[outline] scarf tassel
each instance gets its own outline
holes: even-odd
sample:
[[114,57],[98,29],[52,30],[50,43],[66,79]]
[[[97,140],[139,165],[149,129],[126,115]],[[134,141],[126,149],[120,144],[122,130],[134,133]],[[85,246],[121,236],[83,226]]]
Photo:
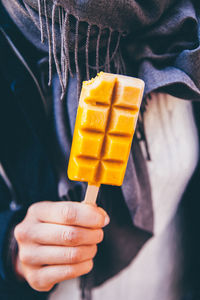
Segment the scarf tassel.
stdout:
[[[72,26],[70,23],[70,16],[69,12],[64,10],[64,8],[59,5],[58,0],[53,1],[51,20],[51,24],[48,16],[47,5],[47,0],[38,0],[39,22],[39,26],[41,37],[41,41],[43,44],[45,37],[45,32],[48,40],[49,64],[49,78],[48,85],[50,86],[52,82],[53,64],[53,60],[59,79],[61,87],[61,99],[63,99],[66,93],[69,75],[73,78],[73,73],[72,69],[74,69],[77,77],[77,99],[79,99],[81,87],[81,75],[79,61],[79,32],[80,20],[75,17],[75,36],[74,53],[70,54],[69,46],[70,40],[70,30]],[[100,52],[102,48],[101,45],[101,41],[103,30],[100,26],[97,34],[96,45],[96,61],[95,65],[90,65],[89,57],[90,49],[90,41],[92,26],[96,26],[88,23],[86,35],[85,52],[85,77],[89,80],[91,75],[95,76],[99,71],[103,70],[107,72],[113,71],[124,75],[125,70],[123,60],[119,50],[119,46],[122,33],[117,33],[118,35],[114,42],[113,35],[113,30],[109,28],[103,31],[107,30],[107,45],[106,52],[103,59],[103,54]],[[58,14],[58,23],[60,31],[60,41],[57,39],[55,26],[57,21],[56,17]],[[60,55],[58,52],[58,43],[60,43]],[[104,58],[104,63],[100,65],[100,63]],[[113,50],[111,56],[111,44]],[[113,43],[116,45],[113,47]],[[74,58],[72,59],[72,54]],[[72,66],[72,61],[74,62]]]

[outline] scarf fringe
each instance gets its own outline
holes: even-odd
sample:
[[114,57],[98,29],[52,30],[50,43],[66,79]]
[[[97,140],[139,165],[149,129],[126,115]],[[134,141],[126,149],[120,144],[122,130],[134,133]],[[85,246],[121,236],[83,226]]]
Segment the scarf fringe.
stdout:
[[99,32],[97,37],[96,50],[96,69],[98,74],[99,72],[99,56],[100,48],[99,50],[100,46],[100,42],[102,30],[103,29],[99,28]]
[[[81,87],[81,76],[79,60],[83,58],[79,53],[79,28],[81,20],[69,14],[69,12],[64,10],[64,8],[58,4],[58,0],[53,0],[52,15],[52,25],[50,26],[47,9],[47,0],[38,0],[39,22],[39,28],[41,35],[41,42],[44,42],[45,30],[46,28],[49,52],[49,80],[48,85],[51,85],[52,79],[53,58],[61,87],[61,99],[63,99],[66,93],[69,75],[73,78],[73,70],[75,71],[77,78],[77,102],[79,98]],[[97,25],[92,25],[88,23],[86,35],[85,50],[85,76],[89,81],[91,73],[93,77],[100,71],[112,72],[125,75],[127,74],[126,68],[120,49],[120,41],[123,34],[122,32],[113,31],[111,28],[103,29],[99,26],[96,41],[95,65],[90,65],[89,57],[90,47],[90,40],[92,27]],[[145,143],[146,155],[147,160],[151,160],[144,124],[144,114],[147,104],[148,99],[146,97],[143,102],[138,120],[138,123],[136,131],[136,136],[139,141],[143,141]],[[69,47],[70,39],[70,31],[74,25],[70,19],[75,18],[75,36],[74,53],[70,53]],[[107,30],[107,42],[105,54],[100,53],[102,47],[101,43],[103,32],[103,30]],[[60,33],[60,42],[56,37],[56,22],[58,22]],[[60,53],[58,56],[58,50],[57,43],[60,43]],[[42,12],[45,16],[43,21]],[[56,21],[56,13],[58,17]],[[112,48],[112,56],[110,54]],[[99,63],[103,61],[103,65]]]
[[47,6],[46,1],[48,0],[44,0],[44,8],[46,24],[47,34],[48,39],[49,55],[49,79],[48,84],[50,87],[52,80],[52,41],[51,37],[50,28],[49,19],[47,13]]
[[110,50],[111,40],[112,32],[113,31],[109,30],[109,34],[107,47],[106,60],[106,71],[109,72],[110,72]]
[[89,42],[90,36],[91,26],[92,25],[88,24],[87,34],[86,43],[86,47],[85,51],[86,55],[86,72],[87,80],[91,79],[90,78],[89,62]]
[[75,64],[77,79],[77,99],[79,98],[81,86],[80,71],[79,67],[78,52],[78,43],[79,39],[78,35],[79,31],[79,21],[77,18],[76,22],[75,37],[75,52],[74,50],[75,58]]
[[44,29],[42,15],[41,4],[42,6],[41,1],[42,0],[38,0],[38,4],[39,16],[40,28],[41,38],[41,42],[44,43]]
[[64,28],[64,51],[66,60],[67,70],[66,69],[67,73],[69,71],[70,76],[73,77],[73,74],[70,61],[69,48],[69,35],[70,27],[69,20],[69,16],[68,12],[65,13]]
[[[61,7],[57,0],[53,0],[51,27],[50,25],[50,21],[48,17],[47,6],[47,0],[38,0],[39,22],[39,28],[41,36],[41,42],[44,43],[46,33],[48,42],[49,58],[49,78],[48,85],[50,86],[52,81],[53,61],[58,75],[61,87],[61,99],[63,99],[66,93],[69,75],[73,78],[73,68],[77,77],[77,99],[80,95],[81,85],[81,80],[79,46],[79,26],[81,21],[77,17],[73,16],[75,19],[75,34],[74,55],[70,54],[69,45],[70,39],[69,37],[72,26],[70,19],[71,15]],[[92,27],[97,25],[88,24],[86,35],[85,52],[85,76],[89,81],[91,74],[94,76],[101,70],[108,72],[110,72],[113,67],[116,73],[124,74],[125,70],[123,60],[119,51],[120,40],[122,35],[123,34],[116,31],[117,38],[113,39],[113,30],[109,28],[104,30],[108,30],[107,37],[107,43],[105,55],[101,55],[101,39],[103,32],[101,26],[97,35],[96,46],[96,65],[90,65],[89,57],[90,47],[90,39]],[[56,36],[56,22],[59,22],[60,36],[60,42]],[[112,56],[110,56],[111,50],[111,44],[115,42],[114,48],[112,52]],[[58,53],[58,42],[60,45],[60,53]],[[56,20],[56,15],[58,15],[58,20]],[[44,19],[42,18],[44,13]],[[75,59],[72,59],[73,55]],[[102,56],[104,61],[102,62]]]

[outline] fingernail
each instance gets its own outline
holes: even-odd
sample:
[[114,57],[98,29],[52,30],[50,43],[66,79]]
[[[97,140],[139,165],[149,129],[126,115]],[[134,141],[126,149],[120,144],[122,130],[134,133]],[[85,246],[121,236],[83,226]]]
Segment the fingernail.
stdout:
[[104,226],[108,225],[110,221],[110,219],[107,215],[105,218]]

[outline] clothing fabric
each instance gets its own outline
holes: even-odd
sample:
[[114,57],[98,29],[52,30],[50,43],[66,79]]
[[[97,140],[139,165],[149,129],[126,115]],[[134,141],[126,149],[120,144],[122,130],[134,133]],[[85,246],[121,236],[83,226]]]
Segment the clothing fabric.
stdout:
[[[7,43],[5,36],[1,34],[1,44],[5,47],[0,47],[1,51],[1,60],[0,64],[1,68],[1,83],[3,98],[1,114],[1,134],[3,147],[1,147],[1,162],[9,179],[13,186],[16,195],[15,199],[17,210],[13,213],[17,215],[22,208],[24,212],[33,202],[49,199],[56,201],[61,199],[58,194],[58,182],[54,159],[51,152],[51,148],[54,142],[54,116],[53,103],[51,106],[51,111],[47,117],[37,88],[30,74],[15,54],[12,47]],[[105,230],[105,239],[100,248],[99,254],[96,258],[96,267],[86,283],[82,284],[90,288],[94,285],[98,285],[123,268],[131,261],[145,242],[152,234],[134,226],[130,214],[126,205],[120,188],[115,188],[103,187],[99,199],[110,215],[114,215],[109,230]],[[15,42],[16,47],[21,44],[20,49],[37,75],[37,63],[43,55],[34,48],[24,38],[14,27],[7,26],[7,31]],[[2,286],[5,291],[1,296],[13,299],[15,293],[21,299],[25,293],[31,297],[45,298],[46,294],[37,293],[28,288],[16,283],[16,291],[11,290],[4,280]],[[7,238],[9,231],[15,223],[11,216],[5,224],[6,232],[2,232],[2,244],[3,252],[2,261],[3,265],[2,270],[2,277],[10,283],[11,272],[3,262],[5,261]],[[82,196],[78,184],[75,189],[68,192],[71,200],[81,200]],[[121,248],[123,244],[127,244],[126,255],[122,253]],[[12,210],[9,206],[12,200],[11,196],[6,201],[8,207],[8,211]],[[57,98],[59,104],[65,105],[65,102],[60,102],[60,98]],[[5,223],[6,218],[1,217]],[[53,154],[57,153],[52,149]],[[120,216],[124,216],[122,221]],[[120,236],[116,235],[121,232]],[[51,104],[51,96],[49,100]],[[108,250],[110,254],[108,257]]]
[[[130,157],[126,175],[122,189],[119,189],[103,187],[99,195],[98,203],[107,209],[110,216],[116,214],[116,221],[111,217],[113,221],[108,232],[104,231],[106,236],[95,259],[95,265],[91,273],[83,278],[81,286],[89,289],[93,286],[99,285],[107,279],[117,273],[123,268],[128,265],[148,238],[152,236],[153,224],[153,217],[150,188],[144,159],[138,142],[134,140],[134,157]],[[53,109],[52,114],[53,118],[48,123],[50,130],[49,134],[51,138],[49,142],[49,152],[51,156],[58,187],[59,198],[68,200],[79,201],[84,198],[85,184],[71,182],[67,177],[67,167],[71,144],[71,139],[74,126],[77,107],[76,94],[77,80],[77,76],[68,78],[68,87],[65,101],[60,101],[61,88],[58,76],[54,76],[52,82],[52,99],[52,103]],[[119,224],[118,226],[119,215],[115,211],[120,211],[126,221],[123,226],[120,236],[113,233],[119,231]],[[118,199],[125,199],[129,211],[121,205],[121,200],[116,201]],[[121,249],[125,242],[127,246],[125,255]],[[113,199],[117,204],[115,208],[109,199]],[[134,188],[130,179],[134,177]],[[140,158],[140,164],[136,163]],[[106,255],[109,249],[110,255]],[[145,183],[146,189],[142,188]],[[129,221],[131,216],[132,222]],[[135,201],[131,200],[135,197]]]
[[[77,101],[77,90],[78,74],[76,73],[73,78],[71,77],[68,78],[68,87],[65,101],[61,102],[59,100],[60,96],[62,93],[62,87],[59,82],[60,81],[59,76],[53,77],[52,83],[53,103],[55,112],[54,116],[55,120],[55,124],[53,124],[55,132],[54,140],[56,140],[53,151],[56,151],[57,155],[55,163],[57,170],[57,175],[59,179],[59,186],[62,190],[62,194],[59,196],[64,196],[68,197],[68,191],[73,189],[75,184],[68,180],[66,176],[66,168],[69,156],[71,145],[71,140],[73,132],[78,102]],[[135,140],[135,145],[134,156],[135,157],[130,156],[122,190],[124,197],[125,198],[135,226],[152,233],[153,229],[153,218],[151,198],[150,188],[144,160],[137,140]],[[23,32],[31,27],[25,26],[26,22],[29,25],[31,17],[27,18],[27,12],[22,4],[18,1],[13,1],[7,2],[2,1],[4,5],[8,10],[12,17],[12,18]],[[34,24],[32,20],[31,32],[34,34],[35,30],[37,30],[37,35],[38,41],[33,40],[39,48],[41,43],[39,39],[38,30],[36,26],[33,30]],[[140,159],[140,166],[135,161],[134,157],[141,158]],[[130,178],[134,178],[134,188],[130,182]],[[141,184],[141,179],[142,177],[143,184],[145,181],[145,190]],[[35,16],[34,20],[40,16]],[[82,185],[83,191],[85,187]],[[47,49],[48,51],[48,46],[46,44]],[[84,62],[82,64],[84,67]]]
[[[199,28],[199,2],[194,0],[153,0],[143,3],[136,1],[109,1],[109,5],[105,1],[90,0],[84,1],[42,0],[14,0],[8,1],[2,0],[2,3],[6,6],[14,21],[26,37],[40,49],[49,53],[49,49],[53,50],[53,34],[49,39],[46,24],[46,16],[49,21],[53,18],[53,7],[55,7],[55,24],[63,25],[59,18],[59,12],[70,18],[63,24],[64,28],[60,31],[56,25],[54,38],[56,42],[56,51],[61,52],[62,41],[61,37],[63,32],[67,33],[66,53],[72,53],[71,62],[79,75],[78,60],[74,66],[75,52],[79,51],[82,69],[80,73],[84,73],[87,63],[90,71],[108,68],[108,61],[112,60],[112,52],[106,51],[99,52],[110,45],[109,33],[106,29],[111,31],[111,35],[121,33],[118,39],[122,40],[119,50],[123,55],[125,66],[122,71],[141,77],[146,82],[145,95],[156,89],[161,89],[166,92],[183,99],[198,100],[199,96]],[[91,65],[87,61],[87,52],[90,52]],[[113,47],[116,47],[116,38],[112,37]],[[42,32],[43,43],[40,42],[40,35],[38,31]],[[23,11],[24,18],[20,18]],[[49,23],[50,30],[51,32],[51,23]],[[24,11],[24,4],[27,10]],[[115,50],[111,48],[106,50]],[[119,65],[124,63],[120,61]],[[69,72],[70,67],[68,62]]]
[[[178,99],[169,95],[158,93],[153,93],[151,99],[148,103],[147,109],[144,115],[144,123],[147,129],[147,137],[152,160],[147,162],[148,171],[151,182],[152,196],[155,222],[154,235],[144,246],[130,265],[116,276],[93,290],[92,295],[93,300],[107,299],[130,300],[134,299],[145,300],[181,300],[184,293],[182,281],[182,275],[184,267],[183,263],[184,259],[181,242],[181,230],[176,213],[178,204],[193,173],[198,162],[199,150],[198,136],[193,114],[192,106],[191,102]],[[80,294],[78,288],[78,279],[69,282],[65,281],[57,286],[48,299],[53,300],[65,300],[67,294],[70,300],[80,300]]]

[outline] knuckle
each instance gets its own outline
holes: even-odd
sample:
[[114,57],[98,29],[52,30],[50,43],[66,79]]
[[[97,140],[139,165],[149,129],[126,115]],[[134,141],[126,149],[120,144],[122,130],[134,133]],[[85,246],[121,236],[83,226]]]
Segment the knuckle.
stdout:
[[74,204],[68,203],[67,204],[63,206],[62,211],[62,215],[66,224],[74,224],[76,223],[77,215],[77,211],[73,205]]
[[35,270],[34,272],[30,272],[27,279],[28,279],[28,281],[32,288],[36,290],[41,292],[44,291],[49,291],[52,287],[52,285],[51,287],[47,281],[46,281],[44,277],[40,275],[40,272]]
[[14,236],[16,240],[19,240],[20,232],[20,225],[19,224],[17,225],[16,226],[14,230]]
[[27,240],[29,238],[29,234],[27,226],[26,226],[22,223],[18,224],[15,228],[14,233],[14,235],[17,241],[22,241],[22,242]]
[[70,252],[69,257],[70,263],[72,263],[72,264],[80,262],[82,258],[82,254],[80,250],[77,248],[71,248],[69,254]]
[[70,265],[66,266],[66,267],[64,271],[64,277],[65,279],[69,279],[77,276],[76,275],[75,269],[73,265]]
[[79,242],[79,238],[78,236],[77,229],[73,228],[68,228],[68,230],[64,230],[62,233],[62,237],[61,237],[64,242],[70,244],[75,244]]
[[28,208],[27,215],[35,215],[37,211],[37,209],[38,203],[34,203]]
[[40,287],[40,282],[39,277],[38,277],[36,272],[35,271],[33,272],[34,271],[29,271],[26,276],[26,278],[31,287],[36,290],[40,291],[41,285]]
[[26,250],[27,249],[22,248],[24,249],[20,249],[19,252],[19,258],[21,262],[26,264],[30,263],[32,259],[31,252]]

